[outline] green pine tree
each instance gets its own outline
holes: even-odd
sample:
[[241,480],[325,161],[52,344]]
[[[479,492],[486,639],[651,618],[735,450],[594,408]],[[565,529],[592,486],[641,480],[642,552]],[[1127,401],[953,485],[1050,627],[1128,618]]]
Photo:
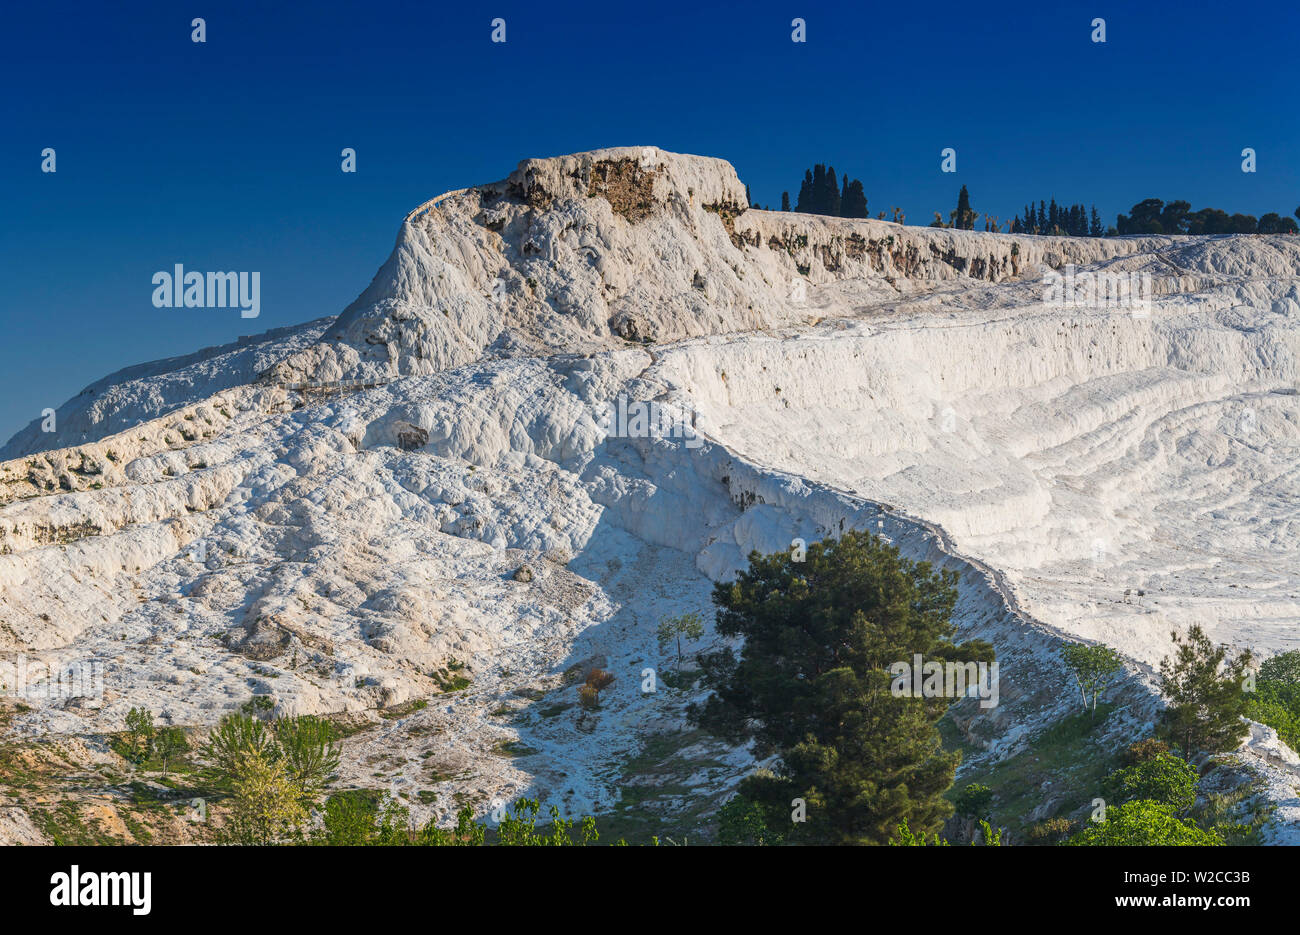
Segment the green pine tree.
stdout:
[[1172,636],[1176,651],[1160,663],[1160,689],[1167,701],[1167,708],[1161,713],[1160,733],[1189,758],[1196,752],[1215,753],[1236,749],[1249,731],[1242,718],[1249,708],[1249,700],[1243,684],[1254,660],[1249,648],[1228,661],[1226,646],[1215,646],[1199,625],[1192,625],[1185,640],[1175,631]]
[[943,752],[935,725],[951,699],[894,697],[889,666],[919,653],[928,661],[990,661],[993,649],[981,640],[955,645],[951,617],[956,598],[956,574],[902,558],[897,548],[867,534],[852,531],[809,547],[804,562],[794,562],[788,552],[750,556],[750,566],[735,581],[714,587],[718,633],[745,639],[739,652],[727,648],[701,657],[704,684],[714,691],[703,706],[691,706],[694,723],[737,743],[752,739],[757,756],[779,755],[775,772],[755,774],[741,783],[740,796],[759,805],[756,815],[791,816],[793,800],[803,799],[805,820],[771,829],[793,843],[885,844],[903,821],[923,836],[936,832],[953,808],[942,796],[952,783],[959,754]]

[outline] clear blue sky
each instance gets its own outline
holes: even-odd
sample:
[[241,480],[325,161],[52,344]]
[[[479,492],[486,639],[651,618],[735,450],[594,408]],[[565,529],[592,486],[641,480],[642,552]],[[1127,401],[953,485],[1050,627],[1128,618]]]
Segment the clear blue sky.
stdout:
[[[1173,2],[825,3],[497,3],[443,8],[431,2],[173,3],[8,4],[0,44],[0,315],[0,438],[117,368],[337,312],[360,292],[388,253],[404,212],[439,191],[502,178],[521,159],[617,145],[651,145],[733,161],[757,201],[775,206],[815,160],[864,180],[871,212],[900,204],[913,224],[953,208],[958,186],[968,184],[974,209],[1007,218],[1031,198],[1095,203],[1107,223],[1142,197],[1180,198],[1233,212],[1290,214],[1300,203],[1300,97],[1296,75],[1300,9],[1293,0],[1238,4]],[[194,270],[258,270],[262,280],[262,317],[248,322],[229,309],[154,309],[151,276],[179,262]],[[958,151],[958,174],[939,173],[939,152],[950,145]],[[341,148],[357,149],[358,173],[340,172]],[[190,42],[191,17],[207,19],[207,43]],[[1258,151],[1258,173],[1240,172],[1240,150]],[[807,44],[789,41],[794,16],[807,19]],[[489,22],[507,19],[507,43],[491,44]],[[57,174],[40,173],[40,152],[57,151]],[[1091,20],[1107,20],[1107,43],[1090,42]]]

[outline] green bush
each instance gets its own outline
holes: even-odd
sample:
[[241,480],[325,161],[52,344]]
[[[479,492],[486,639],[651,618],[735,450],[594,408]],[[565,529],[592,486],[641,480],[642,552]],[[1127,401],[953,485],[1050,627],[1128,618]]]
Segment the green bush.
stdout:
[[1107,799],[1120,804],[1135,800],[1149,800],[1168,807],[1175,814],[1185,814],[1195,802],[1198,777],[1196,769],[1184,760],[1169,753],[1161,753],[1152,758],[1120,769],[1108,776],[1103,785],[1103,792]]
[[965,817],[981,819],[988,817],[989,809],[993,796],[992,790],[987,786],[976,783],[970,783],[956,796],[955,803],[956,814]]
[[1300,683],[1290,681],[1288,675],[1277,667],[1271,669],[1275,677],[1265,677],[1264,673],[1269,664],[1281,657],[1273,657],[1262,667],[1253,693],[1248,693],[1247,717],[1276,729],[1281,740],[1294,750],[1300,750]]
[[741,795],[736,795],[727,801],[718,812],[718,844],[726,846],[772,846],[784,843],[784,836],[773,829],[780,828],[780,816],[773,814],[770,807]]
[[1293,650],[1271,657],[1262,664],[1259,671],[1259,680],[1264,681],[1275,682],[1293,685],[1300,685],[1300,650]]
[[1106,821],[1091,824],[1064,843],[1073,846],[1219,846],[1223,842],[1217,834],[1204,831],[1179,819],[1168,806],[1148,800],[1138,800],[1108,809]]

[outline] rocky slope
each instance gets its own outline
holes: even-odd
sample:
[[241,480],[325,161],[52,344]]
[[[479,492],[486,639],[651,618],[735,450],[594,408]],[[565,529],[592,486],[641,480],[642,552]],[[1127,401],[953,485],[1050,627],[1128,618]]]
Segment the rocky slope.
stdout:
[[[1131,660],[1116,742],[1151,720],[1150,666],[1167,652],[1169,630],[1201,622],[1218,638],[1272,652],[1295,647],[1300,605],[1296,488],[1300,472],[1300,244],[1288,237],[1069,239],[966,232],[745,210],[743,186],[726,162],[631,147],[523,163],[507,180],[446,195],[410,213],[374,282],[336,318],[121,372],[64,404],[53,436],[32,425],[5,446],[0,481],[0,663],[102,664],[103,697],[42,698],[37,690],[12,729],[29,737],[117,730],[131,705],[146,705],[174,724],[204,725],[260,694],[280,713],[349,713],[370,725],[349,747],[343,782],[405,790],[418,810],[447,818],[463,800],[487,804],[528,790],[573,810],[614,808],[646,738],[688,736],[669,809],[708,811],[752,766],[747,754],[679,731],[689,692],[640,690],[644,667],[665,668],[652,632],[661,615],[707,608],[710,583],[732,575],[749,549],[776,550],[850,526],[883,532],[906,550],[960,571],[962,635],[993,639],[1002,662],[1002,704],[956,712],[975,761],[1009,756],[1073,703],[1054,654],[1062,638],[1104,639]],[[1148,273],[1155,292],[1149,311],[1043,302],[1042,271],[1073,264],[1094,273]],[[628,437],[601,417],[617,401],[655,403],[696,437]],[[1272,751],[1278,840],[1294,833],[1300,814],[1293,766]],[[617,676],[599,712],[582,711],[569,678],[595,664]]]

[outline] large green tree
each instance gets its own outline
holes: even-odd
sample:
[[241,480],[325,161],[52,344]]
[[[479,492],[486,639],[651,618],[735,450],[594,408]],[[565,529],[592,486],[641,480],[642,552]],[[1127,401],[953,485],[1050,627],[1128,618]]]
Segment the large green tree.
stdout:
[[956,574],[902,558],[898,549],[869,534],[852,532],[812,545],[801,563],[786,552],[749,556],[750,566],[733,582],[716,585],[713,596],[720,635],[745,638],[739,654],[727,648],[701,657],[705,684],[714,691],[704,705],[690,709],[694,722],[734,742],[753,741],[757,756],[778,755],[776,770],[747,778],[739,790],[741,798],[761,804],[755,814],[802,817],[774,831],[790,842],[885,844],[903,821],[922,835],[936,831],[953,808],[941,796],[951,785],[960,755],[942,751],[935,725],[953,699],[897,697],[891,693],[890,666],[921,654],[926,662],[991,661],[993,648],[980,640],[956,645],[951,617],[956,598]]

